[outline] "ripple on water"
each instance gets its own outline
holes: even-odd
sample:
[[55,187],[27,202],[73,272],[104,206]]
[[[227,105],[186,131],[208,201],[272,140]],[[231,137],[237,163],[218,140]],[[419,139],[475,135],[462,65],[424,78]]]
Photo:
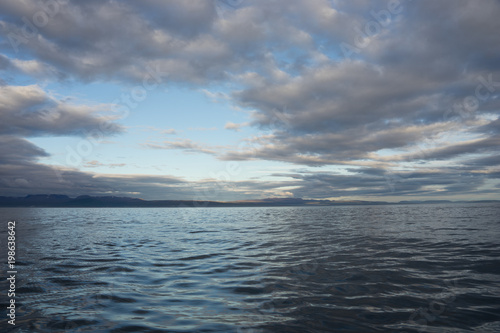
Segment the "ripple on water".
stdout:
[[[218,209],[38,209],[0,209],[7,216],[19,216],[19,278],[17,289],[19,295],[18,328],[35,332],[230,332],[244,333],[289,332],[500,332],[500,244],[499,205],[441,205],[245,208]],[[6,290],[7,281],[0,281],[1,290]],[[4,317],[0,325],[7,324]]]

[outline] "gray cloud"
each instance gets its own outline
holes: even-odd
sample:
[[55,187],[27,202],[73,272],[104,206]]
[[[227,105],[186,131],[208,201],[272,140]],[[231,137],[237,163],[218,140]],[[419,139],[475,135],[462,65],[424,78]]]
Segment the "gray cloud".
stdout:
[[96,114],[99,111],[103,111],[103,107],[71,104],[52,98],[38,86],[33,85],[31,86],[0,86],[0,135],[7,134],[21,136],[66,135],[76,135],[85,136],[86,132],[97,129],[105,135],[122,132],[122,128],[111,121],[115,119],[111,116],[104,116]]
[[[121,175],[106,175],[83,172],[73,169],[63,169],[40,164],[30,161],[22,161],[18,160],[2,161],[7,163],[0,163],[0,196],[23,196],[27,194],[43,194],[54,193],[72,196],[83,195],[108,196],[120,196],[137,197],[146,199],[199,200],[239,200],[262,197],[263,195],[274,196],[277,190],[282,186],[287,186],[288,182],[263,182],[253,181],[227,182],[216,179],[206,179],[201,181],[191,182],[177,177],[167,176]],[[4,152],[5,148],[0,148],[0,152]]]
[[[328,1],[318,0],[305,2],[296,0],[284,2],[255,1],[226,12],[222,18],[217,12],[218,1],[193,0],[185,1],[122,1],[73,1],[57,6],[57,10],[43,26],[36,26],[36,37],[28,38],[23,17],[30,19],[43,8],[34,0],[17,3],[4,2],[0,5],[3,31],[10,36],[18,36],[12,48],[22,50],[62,72],[86,80],[117,78],[141,80],[146,67],[150,66],[170,81],[198,83],[226,79],[230,73],[245,72],[249,67],[272,76],[277,62],[272,52],[288,52],[289,61],[280,65],[286,68],[299,71],[302,66],[309,65],[314,57],[319,55],[317,50],[319,46],[313,36],[320,36],[333,46],[339,41],[355,33],[342,28],[348,23],[352,23],[353,18],[330,7]],[[5,49],[9,50],[9,45],[4,45]]]
[[13,136],[5,135],[0,135],[0,164],[8,164],[15,165],[19,163],[23,163],[30,162],[36,160],[36,158],[49,156],[49,154],[42,149],[36,146],[30,142],[24,139]]
[[[302,70],[300,75],[289,76],[278,81],[269,77],[253,77],[251,86],[234,93],[233,97],[242,105],[254,109],[254,125],[271,132],[247,150],[229,152],[221,158],[240,160],[260,158],[309,165],[338,165],[390,161],[386,156],[377,156],[380,150],[411,151],[428,140],[437,140],[438,146],[431,149],[419,149],[408,154],[394,153],[394,160],[443,160],[480,153],[496,154],[498,121],[500,78],[499,63],[496,55],[500,53],[500,40],[498,34],[493,33],[498,25],[496,17],[500,12],[499,2],[488,1],[484,7],[470,1],[462,1],[461,6],[453,2],[402,2],[403,9],[399,18],[370,40],[368,46],[360,48],[351,60],[335,61]],[[473,135],[482,134],[482,138],[450,143],[439,140],[440,135],[458,133]],[[375,19],[369,16],[370,8],[359,11],[353,10],[356,4],[336,4],[346,13],[356,12],[355,16],[364,14],[365,23]],[[373,9],[377,11],[387,8],[387,2],[372,2]],[[349,27],[364,26],[362,19],[353,21]],[[473,125],[482,121],[482,127]],[[355,44],[353,39],[345,41]]]
[[493,166],[491,167],[499,166],[500,164],[500,154],[496,154],[498,155],[492,156],[482,157],[473,159],[465,162],[466,165],[470,165],[478,167],[486,167]]
[[[492,136],[485,139],[479,139],[461,143],[455,144],[450,145],[445,147],[434,149],[424,152],[422,157],[427,160],[432,160],[436,159],[443,160],[463,155],[474,154],[487,153],[491,153],[498,154],[500,151],[500,136]],[[487,158],[490,159],[496,156],[491,156]]]
[[404,172],[393,173],[380,169],[360,169],[358,173],[345,174],[323,173],[307,173],[295,174],[291,177],[301,181],[296,189],[292,190],[295,197],[325,198],[340,197],[357,197],[374,198],[411,196],[416,197],[435,197],[446,196],[451,197],[458,195],[493,194],[495,192],[482,187],[493,174],[482,174],[471,172],[458,172],[452,169],[445,169],[438,171]]
[[[74,170],[64,171],[59,168],[47,166],[39,163],[37,159],[50,156],[47,152],[28,141],[25,137],[56,136],[91,136],[96,139],[122,132],[123,128],[114,122],[115,117],[100,115],[104,111],[102,106],[90,106],[73,104],[53,98],[38,86],[16,86],[2,85],[0,89],[0,195],[24,195],[30,193],[62,193],[67,194],[104,193],[108,191],[113,191],[114,185],[110,182],[106,184],[95,180],[95,176]],[[60,177],[63,172],[65,177]]]

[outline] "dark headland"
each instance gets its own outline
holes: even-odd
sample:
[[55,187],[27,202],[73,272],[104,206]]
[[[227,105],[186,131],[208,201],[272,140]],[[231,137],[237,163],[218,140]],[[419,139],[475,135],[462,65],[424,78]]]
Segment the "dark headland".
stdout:
[[0,196],[0,207],[137,207],[241,207],[259,207],[300,206],[328,206],[353,205],[425,204],[468,203],[500,203],[498,200],[468,201],[431,200],[423,201],[402,201],[396,202],[374,201],[363,201],[355,200],[351,201],[321,200],[313,200],[297,198],[273,198],[237,201],[205,201],[183,200],[145,200],[137,198],[109,196],[92,196],[84,195],[73,198],[66,195],[52,194],[39,194],[35,195],[29,195],[22,197],[14,197]]

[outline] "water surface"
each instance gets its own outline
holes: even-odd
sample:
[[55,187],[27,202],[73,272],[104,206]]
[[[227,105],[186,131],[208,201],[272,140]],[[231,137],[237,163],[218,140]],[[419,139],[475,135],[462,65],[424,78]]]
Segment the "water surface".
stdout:
[[[0,325],[8,332],[347,332],[500,332],[500,206],[489,204],[461,205],[402,205],[380,206],[229,208],[60,208],[0,208],[3,221],[0,233],[2,250],[6,248],[6,220],[17,220],[18,243],[17,324],[13,329],[2,314]],[[7,281],[1,281],[2,306],[6,304]]]

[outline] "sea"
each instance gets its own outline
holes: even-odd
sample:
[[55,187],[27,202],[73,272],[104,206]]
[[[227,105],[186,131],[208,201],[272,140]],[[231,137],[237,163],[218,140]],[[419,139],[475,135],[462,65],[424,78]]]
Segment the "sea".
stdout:
[[[500,332],[500,205],[489,203],[433,204],[355,206],[208,208],[1,208],[0,252],[2,263],[0,332],[234,332],[238,333],[299,332]],[[8,297],[8,290],[12,287],[7,260],[8,221],[15,221],[15,297]],[[15,300],[15,326],[8,316],[11,298]]]

